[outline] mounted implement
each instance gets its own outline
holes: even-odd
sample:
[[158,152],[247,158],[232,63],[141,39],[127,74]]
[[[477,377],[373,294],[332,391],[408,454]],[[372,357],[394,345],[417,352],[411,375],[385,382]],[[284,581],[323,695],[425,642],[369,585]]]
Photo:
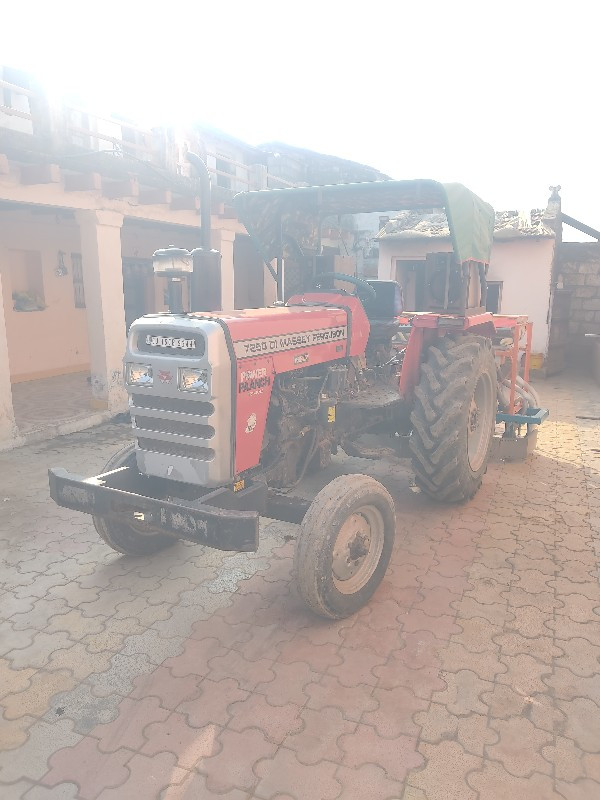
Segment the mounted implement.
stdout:
[[[191,279],[193,310],[182,311],[179,287],[171,287],[172,313],[143,316],[131,326],[124,365],[136,443],[113,457],[101,475],[85,480],[59,469],[50,470],[51,495],[58,504],[92,514],[99,534],[117,551],[130,554],[152,553],[181,538],[225,550],[252,551],[258,547],[259,514],[301,523],[295,555],[298,588],[312,610],[330,619],[350,615],[366,603],[382,579],[391,554],[395,532],[394,502],[384,487],[368,475],[347,475],[330,482],[312,501],[302,498],[299,487],[307,474],[325,467],[338,450],[367,459],[411,457],[417,486],[434,501],[463,502],[478,490],[489,462],[496,425],[503,422],[502,457],[524,456],[534,441],[536,427],[547,415],[528,382],[531,324],[524,316],[494,316],[486,311],[486,276],[493,234],[494,210],[462,186],[422,180],[379,182],[243,193],[236,198],[237,211],[277,283],[277,302],[268,308],[210,312],[211,303],[202,296],[202,278],[218,264],[218,255],[206,247],[201,253],[170,250],[156,252],[156,269],[176,283]],[[357,213],[445,208],[452,237],[453,253],[432,253],[423,263],[421,281],[424,309],[405,309],[402,285],[392,281],[373,281],[335,270],[339,259],[324,248],[322,232],[328,218]]]

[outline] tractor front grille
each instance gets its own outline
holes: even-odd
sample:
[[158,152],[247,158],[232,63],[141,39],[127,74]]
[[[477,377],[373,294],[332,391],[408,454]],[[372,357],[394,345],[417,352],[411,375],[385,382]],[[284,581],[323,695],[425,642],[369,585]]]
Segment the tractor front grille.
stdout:
[[214,437],[215,431],[213,427],[208,425],[185,421],[163,419],[161,418],[145,416],[135,413],[135,429],[147,432],[152,432],[165,433],[204,439],[210,439]]
[[[233,480],[234,441],[231,397],[234,387],[234,376],[228,344],[222,325],[211,318],[164,315],[152,315],[133,322],[129,332],[126,362],[148,364],[153,370],[154,384],[150,386],[128,386],[130,411],[133,422],[133,433],[136,438],[136,463],[141,474],[207,488],[228,485]],[[208,377],[207,392],[182,391],[177,378],[181,369],[204,369]]]
[[213,449],[172,442],[158,441],[160,440],[137,437],[137,444],[140,449],[145,451],[162,454],[176,456],[181,456],[186,458],[204,461],[209,461],[214,457],[215,453]]
[[209,417],[214,413],[215,409],[213,404],[209,402],[187,399],[172,398],[138,393],[131,393],[131,401],[133,406],[142,409],[172,412]]
[[133,419],[138,448],[151,453],[175,456],[180,456],[198,461],[209,461],[214,458],[214,449],[209,445],[215,436],[215,428],[208,422],[216,410],[212,403],[200,400],[174,398],[138,393],[131,393],[131,414]]

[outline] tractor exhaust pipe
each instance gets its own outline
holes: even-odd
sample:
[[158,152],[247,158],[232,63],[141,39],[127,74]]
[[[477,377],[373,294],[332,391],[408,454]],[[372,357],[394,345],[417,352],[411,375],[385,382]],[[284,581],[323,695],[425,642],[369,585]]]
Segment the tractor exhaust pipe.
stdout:
[[190,311],[210,311],[221,310],[221,256],[220,252],[211,248],[211,180],[206,164],[196,153],[187,152],[187,159],[193,165],[199,185],[200,195],[201,246],[192,251],[193,267],[190,290]]

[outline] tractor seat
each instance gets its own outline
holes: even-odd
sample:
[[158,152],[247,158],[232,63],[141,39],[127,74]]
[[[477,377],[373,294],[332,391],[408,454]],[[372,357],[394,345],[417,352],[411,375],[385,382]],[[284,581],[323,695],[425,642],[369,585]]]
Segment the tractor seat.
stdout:
[[369,280],[368,282],[375,291],[376,296],[361,297],[362,303],[370,323],[369,344],[383,343],[390,340],[397,331],[399,326],[398,317],[403,311],[402,287],[395,281],[377,280]]

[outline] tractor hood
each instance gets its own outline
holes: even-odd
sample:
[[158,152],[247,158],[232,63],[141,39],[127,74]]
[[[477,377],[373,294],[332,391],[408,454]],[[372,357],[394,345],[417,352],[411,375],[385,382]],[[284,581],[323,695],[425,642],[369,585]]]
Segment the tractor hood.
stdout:
[[384,181],[256,191],[241,193],[234,198],[238,218],[243,222],[266,263],[282,256],[284,248],[291,246],[307,254],[318,252],[320,225],[326,217],[348,214],[380,212],[385,213],[407,210],[444,209],[447,216],[455,254],[461,263],[472,260],[489,264],[494,224],[494,212],[492,207],[459,183],[444,184],[431,180]]

